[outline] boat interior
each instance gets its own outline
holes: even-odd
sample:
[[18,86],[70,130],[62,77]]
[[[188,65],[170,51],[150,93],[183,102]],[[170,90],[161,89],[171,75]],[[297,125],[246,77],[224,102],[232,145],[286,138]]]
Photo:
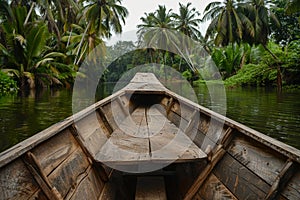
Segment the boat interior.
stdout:
[[300,195],[300,183],[299,150],[284,144],[200,106],[170,91],[154,81],[145,83],[136,80],[123,89],[109,97],[49,128],[5,152],[0,154],[0,189],[3,199],[157,199],[298,199]]

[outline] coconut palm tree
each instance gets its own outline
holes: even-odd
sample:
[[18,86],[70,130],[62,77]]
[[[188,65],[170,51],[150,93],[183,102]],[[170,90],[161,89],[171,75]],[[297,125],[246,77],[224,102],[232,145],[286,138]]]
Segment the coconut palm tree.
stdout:
[[[268,40],[269,40],[269,36],[271,33],[270,22],[271,22],[278,25],[276,26],[280,26],[280,23],[273,12],[271,12],[270,8],[272,5],[270,2],[262,0],[249,0],[247,1],[241,5],[241,9],[247,14],[248,19],[252,22],[254,29],[254,34],[253,36],[248,34],[249,37],[244,37],[244,41],[246,41],[250,44],[261,44],[265,49],[277,62],[277,86],[279,90],[280,92],[282,88],[282,78],[280,65],[281,61],[279,59],[267,46]],[[247,33],[244,34],[247,35]]]
[[[157,55],[157,63],[162,63],[163,65],[167,63],[167,59],[168,55],[174,56],[169,52],[171,48],[176,49],[173,41],[177,39],[173,32],[169,30],[175,30],[175,24],[173,18],[172,9],[167,10],[165,6],[159,5],[158,9],[154,12],[149,14],[145,13],[146,16],[141,18],[143,23],[138,25],[138,31],[139,45],[146,48],[150,54],[151,58],[153,57],[153,53]],[[166,68],[164,65],[165,79],[167,79],[166,74]],[[148,48],[151,47],[151,49]]]
[[[112,32],[118,33],[122,33],[122,23],[125,24],[125,19],[128,15],[127,9],[121,5],[122,0],[91,0],[93,1],[88,1],[88,3],[85,7],[82,14],[81,19],[82,19],[81,24],[88,22],[85,27],[76,55],[75,59],[74,64],[78,64],[82,60],[78,57],[82,49],[83,43],[85,41],[89,43],[88,45],[92,50],[96,45],[95,41],[100,38],[100,41],[104,37],[108,38],[112,36]],[[88,41],[85,40],[87,33],[90,36]]]
[[166,7],[159,4],[159,8],[154,12],[149,14],[145,13],[145,17],[141,17],[141,19],[143,23],[138,25],[137,24],[138,32],[139,42],[145,42],[149,45],[150,44],[154,44],[158,43],[163,45],[164,46],[168,44],[166,43],[170,40],[169,36],[165,30],[173,30],[175,29],[175,25],[174,21],[172,17],[171,9],[167,11]]
[[208,4],[204,11],[203,21],[212,20],[208,28],[207,27],[206,39],[210,36],[214,36],[216,33],[215,40],[215,44],[219,46],[220,45],[224,46],[230,43],[238,42],[239,44],[243,38],[243,31],[246,30],[250,35],[254,34],[253,26],[251,22],[244,13],[239,11],[238,3],[233,0],[224,0],[224,2],[213,2]]
[[242,40],[246,41],[251,44],[261,44],[265,46],[267,44],[268,40],[268,36],[270,35],[271,31],[270,26],[270,22],[271,22],[280,26],[280,24],[275,15],[269,8],[271,5],[268,1],[260,0],[248,0],[241,4],[240,5],[241,12],[247,13],[246,14],[247,18],[251,21],[254,29],[254,34],[250,34],[246,31],[244,31],[245,36]]
[[60,42],[61,38],[61,37],[69,28],[70,24],[77,22],[76,20],[76,16],[80,9],[80,7],[81,3],[79,3],[74,0],[36,0],[35,2],[36,8],[38,8],[39,12],[43,19],[47,22],[48,26],[49,29],[51,33],[55,33],[56,34],[58,43]]
[[175,29],[178,30],[189,37],[194,39],[198,39],[198,36],[201,34],[199,30],[199,24],[201,21],[200,17],[199,19],[200,13],[196,11],[196,8],[190,8],[191,4],[192,3],[189,3],[186,5],[179,3],[180,8],[179,9],[179,14],[175,13],[174,12],[173,16],[175,19]]

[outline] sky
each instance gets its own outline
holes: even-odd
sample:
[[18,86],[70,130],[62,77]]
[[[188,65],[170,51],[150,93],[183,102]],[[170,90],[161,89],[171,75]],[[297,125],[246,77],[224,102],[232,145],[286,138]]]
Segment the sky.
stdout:
[[[159,5],[165,5],[167,9],[172,9],[173,12],[179,13],[179,3],[185,5],[189,2],[191,2],[191,4],[190,8],[195,7],[197,11],[201,13],[200,19],[203,15],[203,12],[205,8],[209,3],[213,1],[214,0],[183,0],[179,1],[169,0],[139,0],[141,1],[135,0],[122,0],[122,5],[127,8],[129,12],[129,16],[126,19],[126,23],[123,27],[123,32],[121,36],[113,36],[110,43],[115,43],[115,40],[134,40],[136,39],[135,35],[135,31],[137,30],[136,26],[141,23],[140,18],[144,16],[144,13],[148,13],[153,12],[157,9]],[[201,24],[200,31],[204,34],[207,27],[208,23],[203,23],[205,24]]]

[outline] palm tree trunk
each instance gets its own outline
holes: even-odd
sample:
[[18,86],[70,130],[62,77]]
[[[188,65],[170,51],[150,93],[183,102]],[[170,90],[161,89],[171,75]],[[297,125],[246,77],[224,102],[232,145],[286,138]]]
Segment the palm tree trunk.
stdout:
[[35,5],[35,2],[33,2],[27,15],[23,25],[25,26],[28,22],[30,16],[32,12]]
[[68,47],[70,43],[70,41],[72,34],[73,29],[71,27],[71,29],[68,39],[66,47]]
[[87,26],[83,34],[80,42],[79,45],[76,55],[74,60],[74,64],[78,64],[79,62],[79,58],[77,62],[77,59],[78,57],[83,43],[85,36],[90,26],[91,22],[92,21],[90,21]]

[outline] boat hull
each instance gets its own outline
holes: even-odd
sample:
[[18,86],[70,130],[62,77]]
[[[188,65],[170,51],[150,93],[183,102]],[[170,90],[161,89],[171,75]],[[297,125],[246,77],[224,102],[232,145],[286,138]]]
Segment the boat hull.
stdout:
[[157,80],[153,74],[145,73],[138,73],[128,86],[74,115],[54,125],[0,154],[0,199],[155,199],[300,199],[300,151],[203,107],[180,96],[167,89]]

